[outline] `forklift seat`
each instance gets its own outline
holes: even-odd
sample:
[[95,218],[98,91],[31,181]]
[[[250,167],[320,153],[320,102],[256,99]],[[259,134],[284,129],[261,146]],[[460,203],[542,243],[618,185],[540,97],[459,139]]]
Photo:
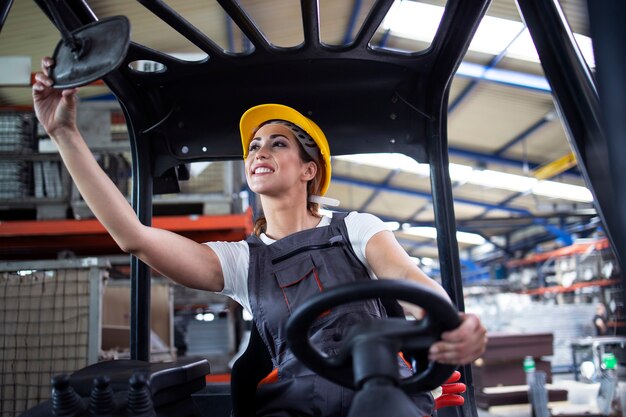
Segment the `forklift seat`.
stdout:
[[273,370],[271,358],[254,322],[251,327],[251,333],[248,345],[245,351],[234,363],[231,372],[231,383],[210,383],[201,391],[191,396],[199,412],[205,417],[249,417],[254,416],[255,405],[254,400],[258,384]]

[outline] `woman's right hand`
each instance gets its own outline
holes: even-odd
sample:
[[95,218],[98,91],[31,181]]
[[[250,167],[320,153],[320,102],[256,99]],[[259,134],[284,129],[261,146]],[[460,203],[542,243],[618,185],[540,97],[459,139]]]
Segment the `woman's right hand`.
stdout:
[[54,64],[54,60],[49,57],[44,57],[41,62],[42,72],[35,74],[35,82],[32,87],[32,91],[34,107],[35,112],[38,119],[48,134],[52,137],[58,140],[65,133],[77,130],[76,121],[76,88],[63,90],[52,88],[53,82],[49,75],[49,70]]

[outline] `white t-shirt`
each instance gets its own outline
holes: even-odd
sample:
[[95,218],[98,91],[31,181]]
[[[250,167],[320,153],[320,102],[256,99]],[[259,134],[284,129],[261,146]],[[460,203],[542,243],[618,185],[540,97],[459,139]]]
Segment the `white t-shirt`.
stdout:
[[[245,240],[236,242],[209,242],[205,243],[217,254],[221,265],[224,278],[224,289],[219,293],[229,297],[241,304],[247,311],[251,313],[248,291],[249,251],[248,244]],[[372,236],[379,232],[387,229],[384,223],[376,216],[366,213],[350,212],[345,219],[349,239],[353,249],[358,258],[367,268],[373,279],[375,277],[366,259],[365,251],[367,243]],[[260,238],[265,244],[270,245],[276,241],[261,233]],[[330,225],[330,218],[324,215],[317,227]]]

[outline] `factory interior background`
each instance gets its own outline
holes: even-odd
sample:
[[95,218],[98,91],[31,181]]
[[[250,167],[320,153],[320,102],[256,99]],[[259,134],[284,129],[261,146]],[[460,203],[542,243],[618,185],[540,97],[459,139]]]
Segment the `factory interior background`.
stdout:
[[[523,361],[533,356],[538,371],[545,372],[551,415],[599,416],[597,398],[603,375],[602,355],[615,354],[622,392],[626,379],[626,315],[623,298],[623,274],[595,207],[593,193],[587,187],[530,36],[514,0],[493,0],[451,84],[448,109],[448,147],[465,309],[480,316],[489,332],[487,352],[471,366],[479,416],[530,416]],[[13,3],[0,35],[0,317],[0,417],[14,416],[50,397],[50,377],[101,361],[130,358],[131,264],[88,209],[64,167],[56,148],[34,116],[30,86],[43,56],[51,55],[61,35],[34,1],[19,0]],[[327,196],[341,203],[327,210],[369,212],[381,218],[414,261],[433,279],[441,281],[429,166],[402,154],[349,154],[332,156],[333,176]],[[153,272],[151,291],[151,362],[166,362],[186,358],[208,358],[212,376],[227,379],[234,359],[246,344],[252,317],[225,296],[189,289]],[[237,241],[248,235],[259,203],[246,186],[242,160],[187,163],[188,179],[179,182],[180,192],[153,196],[153,224],[200,241]],[[77,123],[103,170],[131,202],[132,191],[132,151],[123,110],[105,84],[101,80],[81,88]],[[396,1],[370,43],[378,47],[413,52],[427,51],[442,17],[445,0]],[[132,24],[131,40],[188,62],[205,60],[206,54],[137,2],[88,0],[88,5],[102,17],[126,15]],[[243,54],[251,44],[216,1],[183,0],[166,2],[226,51]],[[300,2],[283,0],[239,0],[239,4],[252,16],[273,44],[288,48],[302,43]],[[374,0],[320,0],[320,40],[339,47],[353,41]],[[560,0],[561,7],[588,67],[596,70],[585,0]],[[158,62],[136,61],[136,71],[160,71]],[[605,324],[601,329],[595,324],[599,315]]]

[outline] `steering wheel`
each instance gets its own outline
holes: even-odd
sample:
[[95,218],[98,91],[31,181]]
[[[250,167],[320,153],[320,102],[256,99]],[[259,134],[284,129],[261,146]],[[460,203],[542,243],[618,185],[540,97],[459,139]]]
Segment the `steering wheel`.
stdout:
[[[431,390],[441,385],[456,369],[456,365],[448,365],[430,361],[425,369],[405,378],[399,376],[397,356],[400,351],[420,354],[426,357],[431,344],[439,340],[442,332],[454,329],[460,324],[458,312],[449,301],[434,291],[416,283],[402,280],[380,279],[339,285],[314,296],[295,310],[287,323],[287,342],[293,353],[301,362],[319,375],[340,385],[357,390],[369,379],[379,377],[392,378],[406,393]],[[346,303],[374,298],[391,299],[408,302],[419,306],[425,310],[425,316],[422,320],[412,321],[399,318],[369,319],[354,325],[349,329],[336,355],[330,356],[323,354],[310,343],[309,330],[315,320],[330,309]]]

